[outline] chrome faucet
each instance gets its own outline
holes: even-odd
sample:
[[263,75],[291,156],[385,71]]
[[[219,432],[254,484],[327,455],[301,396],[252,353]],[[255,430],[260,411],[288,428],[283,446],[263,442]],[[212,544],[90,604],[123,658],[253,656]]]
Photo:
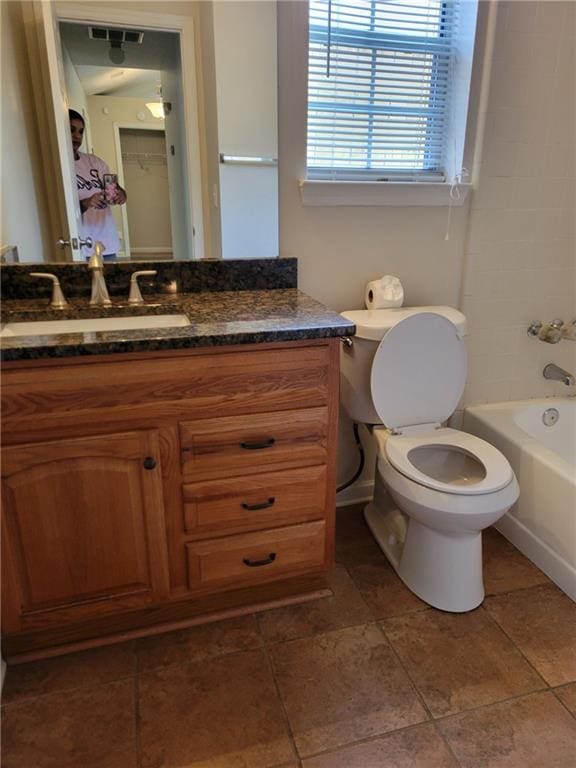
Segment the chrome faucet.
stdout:
[[573,386],[576,382],[576,381],[573,375],[553,363],[549,363],[544,367],[543,374],[544,378],[551,380],[560,381],[568,386]]
[[103,272],[104,264],[102,257],[104,246],[101,241],[97,241],[94,247],[94,251],[88,262],[88,268],[92,273],[92,287],[90,305],[111,306],[111,300],[110,300]]

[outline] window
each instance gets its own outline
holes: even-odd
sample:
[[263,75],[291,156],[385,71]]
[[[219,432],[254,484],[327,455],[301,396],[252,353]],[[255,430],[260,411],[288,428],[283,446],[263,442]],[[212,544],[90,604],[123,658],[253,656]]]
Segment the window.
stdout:
[[454,179],[461,172],[477,4],[466,0],[309,0],[308,138],[307,155],[308,180],[409,181],[443,182]]

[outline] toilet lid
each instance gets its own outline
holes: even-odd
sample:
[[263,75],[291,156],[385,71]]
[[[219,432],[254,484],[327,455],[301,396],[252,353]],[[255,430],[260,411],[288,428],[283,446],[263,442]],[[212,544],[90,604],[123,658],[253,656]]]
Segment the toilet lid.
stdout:
[[456,408],[463,392],[466,381],[467,361],[465,345],[456,328],[449,320],[435,313],[427,312],[413,315],[399,322],[387,332],[376,351],[371,370],[371,391],[375,409],[383,424],[392,429],[429,423],[441,423],[447,420]]

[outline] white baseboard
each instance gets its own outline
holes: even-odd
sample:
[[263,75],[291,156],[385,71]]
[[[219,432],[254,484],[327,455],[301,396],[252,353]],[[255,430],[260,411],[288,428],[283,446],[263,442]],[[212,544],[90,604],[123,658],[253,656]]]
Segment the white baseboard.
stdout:
[[572,565],[567,562],[536,536],[531,531],[512,515],[508,513],[499,520],[495,526],[499,531],[569,596],[576,603],[576,571]]
[[368,502],[373,498],[374,488],[374,483],[370,481],[365,481],[356,483],[338,493],[336,499],[336,508],[364,502]]

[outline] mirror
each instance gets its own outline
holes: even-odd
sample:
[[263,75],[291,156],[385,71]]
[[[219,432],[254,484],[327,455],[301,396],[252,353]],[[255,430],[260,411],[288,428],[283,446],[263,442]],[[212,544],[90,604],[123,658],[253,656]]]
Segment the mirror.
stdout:
[[[276,3],[272,0],[204,0],[194,4],[195,56],[186,56],[179,32],[151,26],[150,21],[136,27],[130,13],[115,12],[111,21],[100,18],[83,19],[80,11],[71,18],[57,6],[60,43],[56,48],[67,106],[83,116],[86,127],[80,153],[103,159],[127,195],[125,204],[109,204],[107,216],[113,220],[116,259],[126,261],[213,258],[232,259],[278,257]],[[75,172],[79,188],[100,183],[79,173],[78,157]],[[83,212],[80,236],[91,234]],[[74,260],[84,260],[88,248],[74,252]],[[99,177],[92,162],[87,173]]]

